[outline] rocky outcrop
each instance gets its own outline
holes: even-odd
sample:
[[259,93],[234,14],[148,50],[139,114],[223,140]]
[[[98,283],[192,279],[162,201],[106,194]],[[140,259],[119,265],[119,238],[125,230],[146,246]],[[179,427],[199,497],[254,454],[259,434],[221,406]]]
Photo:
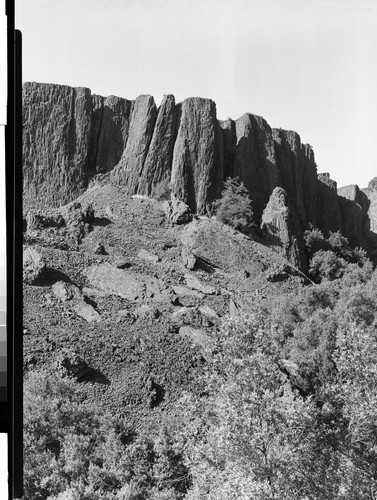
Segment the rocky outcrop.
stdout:
[[117,268],[108,263],[103,263],[89,267],[84,270],[84,274],[92,286],[110,295],[117,295],[130,301],[135,302],[145,302],[149,300],[153,302],[169,303],[174,302],[175,298],[174,294],[171,289],[168,289],[161,280],[155,279],[142,274]]
[[211,214],[214,200],[220,196],[226,177],[239,177],[249,191],[252,200],[255,220],[259,224],[264,210],[274,189],[279,186],[287,192],[292,211],[297,214],[302,231],[313,224],[325,233],[341,230],[353,244],[372,246],[375,241],[377,221],[375,205],[376,179],[364,190],[347,187],[337,193],[336,183],[326,174],[318,174],[312,147],[302,143],[297,132],[271,128],[262,117],[247,113],[236,120],[217,121],[215,102],[209,99],[191,97],[176,105],[173,95],[165,96],[158,110],[152,97],[144,94],[133,101],[113,96],[103,97],[91,94],[90,89],[38,83],[23,84],[23,139],[24,207],[26,212],[31,208],[57,207],[72,201],[89,186],[93,179],[102,185],[110,182],[129,195],[156,196],[163,193],[162,199],[167,199],[171,192],[179,202],[185,203],[194,214]]
[[168,221],[174,224],[184,224],[192,220],[192,216],[191,211],[188,205],[178,199],[172,194],[170,200],[163,203],[163,207],[165,212],[166,217]]
[[129,194],[136,194],[138,191],[140,180],[143,173],[144,165],[148,152],[157,116],[157,109],[153,97],[146,95],[141,95],[134,102],[127,143],[119,163],[113,171],[111,177],[126,187]]
[[245,114],[235,122],[236,145],[234,155],[234,161],[232,166],[229,170],[230,177],[238,177],[242,180],[249,192],[253,203],[254,215],[258,223],[264,208],[273,189],[279,185],[279,174],[276,162],[275,147],[271,129],[265,120],[261,117],[250,114]]
[[189,98],[182,102],[179,108],[178,121],[179,125],[173,153],[171,182],[173,194],[188,205],[193,212],[202,213],[206,212],[209,204],[220,195],[223,179],[223,161],[221,129],[216,118],[216,105],[211,99]]
[[[193,221],[187,225],[181,235],[182,249],[194,259],[207,266],[207,268],[217,269],[231,273],[239,273],[239,269],[244,269],[250,277],[263,271],[264,267],[259,258],[259,244],[241,233],[232,229],[213,218],[200,218]],[[272,260],[280,260],[272,250],[268,252]]]
[[46,271],[46,264],[44,259],[42,255],[34,248],[30,247],[25,247],[23,254],[23,280],[25,284],[33,285],[43,278]]
[[52,291],[58,299],[75,312],[80,317],[88,322],[98,322],[102,320],[100,314],[89,304],[85,301],[80,289],[76,285],[62,281],[57,281],[52,287]]
[[318,190],[317,169],[312,148],[307,144],[302,144],[299,134],[293,131],[287,131],[280,129],[273,129],[273,136],[275,143],[276,158],[280,176],[279,185],[285,189],[293,208],[297,214],[303,228],[309,220],[315,226],[317,223],[317,204]]
[[126,99],[122,99],[115,96],[111,96],[104,98],[93,94],[92,99],[92,114],[90,138],[90,150],[91,154],[89,159],[91,170],[95,170],[95,173],[105,173],[111,171],[119,161],[125,148],[127,142],[133,102]]
[[342,219],[338,196],[337,193],[337,183],[331,179],[328,173],[323,173],[318,175],[318,195],[317,218],[317,226],[327,233],[330,231],[335,232],[342,229]]
[[141,177],[139,182],[138,193],[142,194],[151,195],[153,189],[162,183],[170,183],[174,141],[175,137],[176,117],[175,97],[171,95],[164,96],[164,97],[158,112],[157,120]]
[[347,237],[352,246],[365,246],[364,227],[364,216],[362,207],[363,201],[362,203],[363,194],[357,185],[348,185],[337,190],[338,195],[342,221],[342,226],[341,231],[344,236]]
[[351,244],[356,245],[363,246],[367,248],[371,257],[377,261],[377,186],[376,177],[369,182],[368,188],[361,189],[356,185],[346,186],[338,190],[339,199],[341,204],[343,224],[342,228],[345,236],[348,237]]
[[23,146],[24,208],[35,207],[57,206],[70,202],[86,189],[91,178],[98,172],[111,170],[118,163],[127,139],[129,114],[131,102],[124,99],[112,97],[105,99],[99,96],[92,96],[88,88],[74,88],[62,85],[42,84],[33,82],[23,84]]
[[263,213],[261,227],[265,233],[270,246],[280,253],[292,264],[303,272],[307,272],[307,266],[303,236],[300,224],[297,216],[290,207],[287,193],[284,189],[277,187],[273,192]]

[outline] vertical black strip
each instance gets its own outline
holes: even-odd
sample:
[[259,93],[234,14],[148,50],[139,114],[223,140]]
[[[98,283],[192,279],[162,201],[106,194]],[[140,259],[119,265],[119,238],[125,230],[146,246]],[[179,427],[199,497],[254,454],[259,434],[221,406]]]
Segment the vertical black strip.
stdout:
[[7,272],[7,330],[8,350],[7,354],[8,362],[8,382],[7,407],[8,459],[8,484],[9,498],[13,497],[13,455],[14,457],[12,434],[13,436],[12,413],[13,389],[12,383],[13,355],[13,289],[13,271],[14,267],[13,259],[14,209],[13,204],[14,180],[15,150],[14,146],[15,136],[15,106],[14,71],[15,67],[14,24],[14,1],[10,0],[6,0],[7,30],[7,120],[5,128],[5,133],[6,169],[5,173],[6,197],[6,234]]
[[14,316],[13,329],[13,409],[13,485],[13,498],[21,498],[23,494],[23,287],[22,274],[23,264],[22,189],[23,185],[22,172],[22,36],[20,30],[15,30],[15,152],[14,175],[14,288],[13,295],[14,299],[13,312]]
[[8,362],[8,420],[7,425],[8,439],[9,498],[15,499],[23,497],[23,399],[22,376],[22,200],[21,196],[22,190],[22,86],[21,63],[21,33],[15,30],[15,13],[14,0],[6,0],[8,58],[7,62],[8,73],[7,123],[5,128],[6,146],[6,213],[7,227],[6,231],[7,245],[7,330],[8,350],[7,354]]

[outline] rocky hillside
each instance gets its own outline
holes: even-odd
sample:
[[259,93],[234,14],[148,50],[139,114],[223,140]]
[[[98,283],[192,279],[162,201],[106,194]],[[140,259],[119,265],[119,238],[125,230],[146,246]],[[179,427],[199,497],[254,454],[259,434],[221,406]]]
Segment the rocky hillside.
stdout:
[[158,109],[151,96],[140,96],[133,101],[112,96],[106,98],[92,94],[89,89],[32,82],[23,84],[23,133],[24,205],[26,210],[31,207],[57,207],[71,201],[84,192],[92,182],[117,184],[129,194],[151,195],[155,189],[169,183],[176,197],[189,205],[191,211],[200,215],[210,212],[212,202],[219,197],[224,179],[238,176],[249,190],[257,223],[261,222],[262,214],[275,188],[280,187],[285,190],[289,207],[298,219],[298,226],[302,232],[310,223],[326,232],[339,230],[355,245],[363,245],[371,249],[375,248],[377,227],[377,192],[373,182],[366,190],[352,185],[337,191],[336,182],[330,179],[328,174],[318,174],[312,147],[301,143],[300,136],[295,132],[271,128],[263,118],[248,113],[236,120],[218,121],[216,113],[216,105],[211,99],[189,98],[178,104],[172,95],[165,96]]
[[[252,239],[212,218],[192,216],[188,210],[184,218],[182,208],[142,197],[130,197],[118,187],[108,185],[91,189],[70,204],[60,209],[28,212],[24,256],[24,373],[45,366],[73,375],[80,381],[89,382],[85,387],[92,399],[101,401],[113,412],[126,412],[129,418],[136,421],[141,417],[156,418],[156,412],[168,410],[185,388],[199,389],[196,384],[208,345],[226,314],[253,310],[254,304],[267,303],[275,296],[297,290],[307,282],[307,278],[274,251],[256,238]],[[89,212],[88,205],[95,211]]]

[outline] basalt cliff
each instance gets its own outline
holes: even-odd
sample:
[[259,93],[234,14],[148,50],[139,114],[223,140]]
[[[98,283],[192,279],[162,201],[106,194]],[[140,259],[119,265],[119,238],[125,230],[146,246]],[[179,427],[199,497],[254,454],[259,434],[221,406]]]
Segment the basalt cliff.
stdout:
[[[211,213],[211,205],[220,195],[226,177],[239,177],[249,190],[257,224],[281,226],[281,213],[276,208],[276,198],[288,209],[295,231],[299,233],[312,225],[326,233],[340,230],[353,246],[362,246],[368,249],[372,257],[376,257],[377,225],[377,187],[371,182],[368,188],[362,189],[355,185],[337,189],[337,184],[326,174],[318,174],[312,147],[302,143],[297,132],[271,128],[262,117],[247,113],[237,119],[217,120],[215,102],[205,98],[189,98],[178,104],[172,95],[165,96],[158,108],[152,97],[144,94],[133,100],[112,96],[104,97],[93,94],[88,88],[74,88],[67,86],[31,82],[23,85],[23,140],[24,208],[58,207],[72,201],[96,181],[120,186],[130,195],[137,194],[151,196],[158,185],[169,183],[176,198],[186,203],[193,213],[201,215]],[[277,197],[276,188],[283,188],[285,194]]]

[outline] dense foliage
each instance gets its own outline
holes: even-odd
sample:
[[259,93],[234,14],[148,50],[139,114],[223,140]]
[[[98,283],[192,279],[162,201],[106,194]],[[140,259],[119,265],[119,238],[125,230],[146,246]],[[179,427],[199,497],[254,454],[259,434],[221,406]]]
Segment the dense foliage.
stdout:
[[239,231],[246,233],[250,231],[253,224],[253,211],[248,191],[242,182],[240,182],[238,178],[227,178],[224,184],[224,189],[222,193],[221,198],[216,201],[214,207],[217,219]]
[[347,239],[339,232],[330,232],[327,239],[320,230],[316,228],[311,228],[313,229],[305,231],[304,238],[310,261],[309,273],[316,282],[341,278],[346,274],[353,271],[356,266],[363,267],[369,264],[368,270],[371,271],[371,266],[364,250],[358,248],[354,249],[350,246]]

